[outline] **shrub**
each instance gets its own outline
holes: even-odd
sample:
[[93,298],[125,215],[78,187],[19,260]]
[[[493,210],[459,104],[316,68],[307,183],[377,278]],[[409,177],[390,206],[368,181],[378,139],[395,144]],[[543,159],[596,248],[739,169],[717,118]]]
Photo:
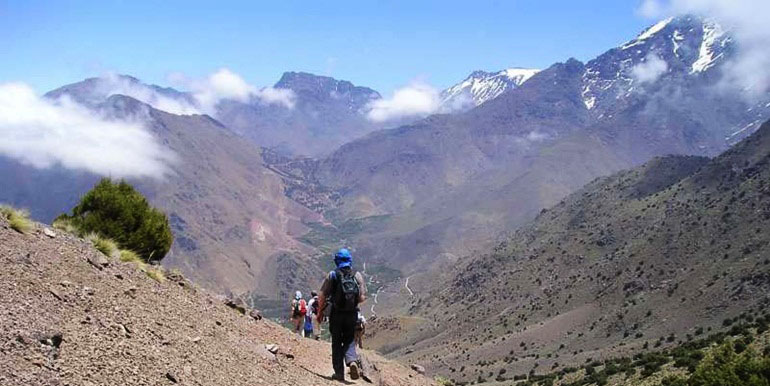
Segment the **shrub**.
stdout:
[[70,221],[82,234],[95,233],[115,241],[120,247],[134,251],[145,261],[160,261],[170,249],[173,239],[167,216],[160,211],[150,206],[146,198],[129,184],[124,181],[115,183],[105,177],[94,188],[83,196],[78,204],[72,210],[72,215],[62,214],[56,221]]
[[445,377],[440,376],[436,376],[434,379],[435,383],[440,386],[453,386],[454,384],[451,380]]
[[701,362],[696,371],[689,377],[688,384],[693,386],[742,385],[770,385],[770,358],[759,356],[755,351],[748,349],[738,355],[730,342],[726,342],[717,348]]
[[663,378],[661,382],[661,386],[687,386],[687,380],[681,377],[675,376],[668,376],[664,378]]
[[28,232],[32,229],[33,225],[29,218],[29,214],[25,210],[21,210],[10,207],[11,206],[0,205],[0,214],[7,219],[11,228],[18,232],[23,234]]

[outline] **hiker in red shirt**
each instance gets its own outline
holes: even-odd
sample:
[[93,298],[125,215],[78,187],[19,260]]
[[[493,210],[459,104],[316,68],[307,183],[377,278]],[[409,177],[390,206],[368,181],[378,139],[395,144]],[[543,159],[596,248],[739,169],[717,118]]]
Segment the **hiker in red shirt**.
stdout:
[[302,297],[301,291],[296,291],[295,297],[292,301],[291,305],[291,309],[290,320],[294,323],[295,329],[295,333],[301,336],[302,334],[302,328],[304,324],[305,316],[307,312],[307,308],[306,301]]

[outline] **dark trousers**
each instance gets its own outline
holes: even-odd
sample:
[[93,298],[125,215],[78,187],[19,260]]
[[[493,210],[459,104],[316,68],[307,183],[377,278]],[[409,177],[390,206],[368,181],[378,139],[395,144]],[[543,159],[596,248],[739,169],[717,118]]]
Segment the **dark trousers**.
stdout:
[[[345,370],[345,360],[346,354],[354,342],[355,329],[357,318],[357,311],[351,312],[332,312],[329,319],[329,325],[332,341],[332,362],[335,374],[339,377],[344,376]],[[354,361],[356,358],[352,358]]]

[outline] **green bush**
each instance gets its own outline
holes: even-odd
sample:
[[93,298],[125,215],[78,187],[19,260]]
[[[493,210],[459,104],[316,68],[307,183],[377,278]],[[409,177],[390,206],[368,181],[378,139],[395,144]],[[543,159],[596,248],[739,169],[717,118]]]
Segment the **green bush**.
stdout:
[[690,377],[687,384],[692,386],[770,386],[770,358],[761,356],[751,349],[747,349],[741,353],[736,353],[733,344],[726,342],[717,348],[701,362],[696,371]]
[[160,211],[150,206],[146,198],[129,184],[124,181],[115,183],[109,179],[104,178],[93,189],[84,195],[78,205],[73,208],[71,215],[63,214],[56,221],[68,221],[83,234],[96,233],[103,237],[114,240],[121,248],[135,251],[144,261],[160,261],[170,249],[173,239],[167,216]]

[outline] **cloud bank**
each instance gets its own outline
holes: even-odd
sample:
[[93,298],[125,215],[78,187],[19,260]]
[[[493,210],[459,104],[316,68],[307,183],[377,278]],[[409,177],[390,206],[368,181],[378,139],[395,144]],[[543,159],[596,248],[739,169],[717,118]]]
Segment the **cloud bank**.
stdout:
[[726,64],[723,79],[725,86],[755,95],[770,92],[770,52],[767,48],[767,43],[770,39],[770,24],[767,20],[767,15],[770,15],[770,1],[766,0],[643,0],[638,11],[645,16],[655,18],[685,14],[694,14],[706,17],[712,18],[727,29],[737,42],[737,51],[735,59]]
[[409,117],[424,116],[437,112],[441,106],[440,92],[428,84],[421,82],[414,82],[402,88],[396,90],[390,98],[377,99],[370,103],[367,118],[375,122],[381,122]]
[[156,89],[148,86],[132,78],[111,73],[100,78],[94,91],[96,97],[101,99],[94,102],[98,103],[110,96],[118,94],[128,96],[143,102],[156,108],[173,114],[182,115],[201,114],[201,110],[188,100],[182,97],[174,97],[161,93]]
[[665,60],[662,59],[654,53],[649,53],[644,61],[631,68],[631,75],[634,80],[642,84],[655,82],[661,76],[668,71],[668,66]]
[[22,83],[0,83],[0,153],[36,168],[46,168],[56,165],[71,169],[83,170],[105,176],[120,177],[148,177],[161,179],[170,172],[168,166],[175,158],[173,153],[159,144],[152,135],[139,122],[110,121],[102,118],[66,97],[55,101],[39,97],[32,88]]
[[246,103],[253,102],[267,104],[280,105],[290,109],[295,106],[296,94],[291,89],[278,89],[271,87],[258,88],[248,83],[239,75],[226,68],[222,68],[202,79],[193,79],[179,73],[173,73],[168,79],[176,86],[189,91],[184,93],[146,85],[133,78],[112,73],[102,76],[93,91],[96,103],[100,102],[110,96],[118,94],[129,96],[160,110],[179,115],[204,114],[215,116],[217,112],[216,107],[222,100],[232,100]]
[[291,89],[278,89],[271,87],[266,87],[259,89],[248,83],[239,75],[226,68],[222,68],[203,79],[189,79],[182,75],[175,75],[170,79],[175,83],[189,90],[197,105],[202,111],[215,116],[217,104],[224,100],[233,100],[245,103],[255,100],[260,103],[281,105],[290,109],[294,107],[296,96]]

